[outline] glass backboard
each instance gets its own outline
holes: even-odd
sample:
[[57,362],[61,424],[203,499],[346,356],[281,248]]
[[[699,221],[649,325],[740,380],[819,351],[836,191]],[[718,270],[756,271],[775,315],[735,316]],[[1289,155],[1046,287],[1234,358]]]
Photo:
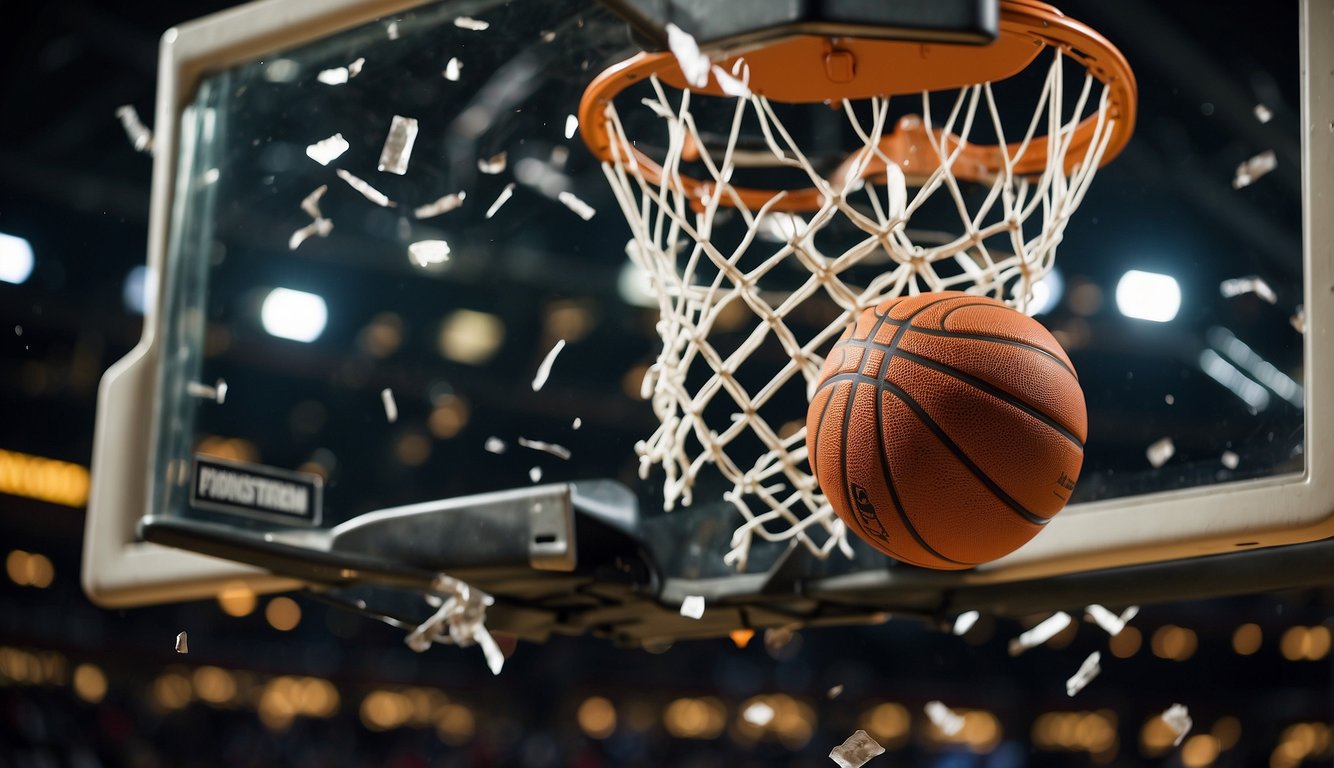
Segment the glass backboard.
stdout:
[[[367,513],[522,489],[574,507],[600,504],[634,520],[618,527],[663,575],[745,592],[786,560],[784,546],[761,547],[744,575],[720,562],[736,518],[717,479],[702,479],[691,508],[664,510],[660,469],[642,476],[635,445],[658,427],[640,386],[659,349],[656,300],[625,254],[629,232],[600,166],[579,139],[574,113],[592,77],[638,50],[622,19],[594,2],[337,2],[316,8],[286,0],[265,0],[170,31],[163,41],[150,262],[155,300],[142,344],[103,379],[85,569],[85,588],[101,603],[120,605],[207,596],[238,580],[256,589],[291,588],[301,574],[255,569],[269,560],[243,553],[245,540],[299,544],[363,522]],[[1115,4],[1065,0],[1061,10],[1101,31],[1125,54],[1138,76],[1140,113],[1133,141],[1099,175],[1067,229],[1032,311],[1065,347],[1083,383],[1090,421],[1083,471],[1068,508],[1027,547],[972,572],[946,576],[892,563],[854,541],[854,557],[800,563],[806,576],[943,590],[1289,544],[1328,536],[1334,498],[1323,456],[1331,425],[1320,397],[1334,373],[1323,337],[1330,313],[1329,226],[1317,201],[1330,195],[1334,23],[1329,2],[1229,3],[1225,25],[1215,3]],[[485,548],[486,515],[430,534]],[[577,503],[564,483],[613,480],[629,492],[592,486]],[[692,591],[679,584],[652,597],[667,605]],[[739,314],[722,333],[743,336],[753,319]],[[539,575],[576,567],[560,551]],[[815,139],[826,129],[816,113],[802,127]],[[791,421],[804,420],[804,402],[793,401]]]

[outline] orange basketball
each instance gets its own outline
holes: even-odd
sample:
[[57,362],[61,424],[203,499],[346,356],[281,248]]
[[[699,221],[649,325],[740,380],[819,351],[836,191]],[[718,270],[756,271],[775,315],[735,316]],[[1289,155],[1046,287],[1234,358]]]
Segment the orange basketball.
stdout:
[[1034,320],[996,300],[952,291],[888,300],[864,312],[832,348],[807,415],[807,446],[816,479],[835,510],[851,530],[884,554],[905,562],[935,569],[963,569],[1001,557],[1030,540],[1068,501],[1081,467],[1088,422],[1083,395],[1071,362],[1052,335]]

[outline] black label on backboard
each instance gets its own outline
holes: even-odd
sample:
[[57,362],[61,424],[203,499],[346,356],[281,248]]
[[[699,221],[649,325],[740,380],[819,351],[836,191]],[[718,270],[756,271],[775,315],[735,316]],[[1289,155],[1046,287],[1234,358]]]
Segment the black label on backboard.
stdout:
[[191,489],[191,503],[193,507],[280,521],[288,524],[319,525],[322,497],[322,479],[317,475],[224,460],[196,454]]

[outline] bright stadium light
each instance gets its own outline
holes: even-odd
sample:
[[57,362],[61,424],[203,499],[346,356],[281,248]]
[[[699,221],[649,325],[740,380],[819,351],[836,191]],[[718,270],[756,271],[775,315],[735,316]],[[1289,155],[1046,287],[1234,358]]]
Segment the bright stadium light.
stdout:
[[618,291],[623,299],[631,305],[642,307],[657,307],[657,297],[651,284],[650,274],[638,264],[626,259],[621,267],[618,278]]
[[137,315],[144,315],[146,311],[147,289],[149,274],[148,269],[144,264],[133,268],[127,275],[123,283],[122,294],[123,301],[127,309]]
[[1128,317],[1156,322],[1168,322],[1175,318],[1180,308],[1181,296],[1179,284],[1170,275],[1134,270],[1125,273],[1118,282],[1115,293],[1117,307],[1122,314]]
[[34,256],[31,246],[28,241],[22,238],[6,234],[0,233],[0,281],[15,284],[23,284],[31,274],[34,263]]
[[[1032,284],[1030,297],[1024,312],[1030,316],[1038,316],[1048,313],[1057,306],[1063,297],[1064,289],[1064,281],[1059,271],[1054,269]],[[1016,284],[1015,291],[1020,287]]]
[[327,309],[325,301],[319,295],[283,288],[274,288],[264,299],[261,310],[261,319],[264,329],[273,336],[303,342],[310,342],[318,338],[324,330],[327,320]]

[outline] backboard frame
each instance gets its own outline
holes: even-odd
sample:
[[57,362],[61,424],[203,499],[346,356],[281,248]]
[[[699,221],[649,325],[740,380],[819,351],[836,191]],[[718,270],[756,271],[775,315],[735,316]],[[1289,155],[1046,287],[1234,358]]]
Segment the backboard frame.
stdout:
[[301,582],[278,577],[254,567],[140,540],[137,527],[150,502],[153,405],[162,352],[161,278],[166,261],[169,219],[177,198],[176,179],[181,113],[203,75],[266,53],[311,41],[361,23],[420,4],[411,0],[331,0],[317,4],[270,0],[261,0],[171,28],[162,35],[159,54],[148,244],[148,271],[143,333],[138,344],[104,374],[98,391],[90,492],[84,538],[82,580],[84,591],[94,602],[105,607],[122,607],[214,597],[222,583],[239,582],[260,593],[300,588]]
[[[1019,578],[1042,577],[1075,565],[1095,569],[1313,541],[1334,535],[1334,467],[1318,459],[1333,449],[1334,407],[1318,394],[1334,388],[1334,355],[1316,353],[1328,338],[1334,305],[1334,227],[1327,216],[1317,215],[1320,201],[1334,200],[1334,48],[1313,44],[1317,40],[1334,40],[1334,3],[1329,0],[1300,0],[1301,124],[1307,128],[1302,138],[1302,237],[1306,322],[1303,338],[1305,405],[1305,471],[1299,474],[1084,504],[1079,514],[1060,517],[1041,535],[1014,554],[981,569],[983,578],[1001,571]],[[1255,512],[1266,510],[1272,519],[1258,525]],[[1105,524],[1110,517],[1132,516],[1116,525]],[[1219,508],[1220,494],[1226,494],[1226,503]]]
[[[1334,0],[1300,0],[1300,40],[1303,178],[1302,183],[1305,332],[1305,469],[1303,473],[1077,505],[1057,518],[1045,532],[1014,554],[966,573],[906,579],[942,591],[970,585],[994,584],[1304,542],[1334,535],[1334,469],[1316,459],[1329,453],[1334,426],[1334,407],[1317,396],[1334,384],[1334,355],[1318,353],[1327,339],[1334,310],[1334,222],[1315,214],[1321,201],[1334,200],[1334,127],[1334,77],[1334,51],[1313,41],[1334,39]],[[241,564],[140,540],[137,529],[150,501],[154,390],[163,353],[160,344],[166,319],[159,310],[172,209],[181,200],[176,181],[181,112],[204,75],[422,4],[419,0],[335,0],[315,6],[286,0],[263,0],[169,30],[162,39],[155,121],[157,127],[148,255],[150,279],[143,337],[137,346],[105,374],[99,391],[92,482],[84,548],[83,589],[99,605],[118,607],[213,597],[224,583],[241,582],[258,592],[295,589],[303,582]],[[900,574],[879,573],[822,580],[821,589],[862,589],[879,578],[891,589]]]

